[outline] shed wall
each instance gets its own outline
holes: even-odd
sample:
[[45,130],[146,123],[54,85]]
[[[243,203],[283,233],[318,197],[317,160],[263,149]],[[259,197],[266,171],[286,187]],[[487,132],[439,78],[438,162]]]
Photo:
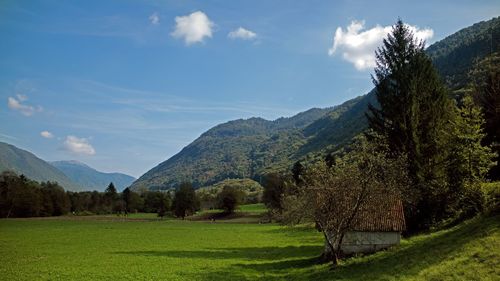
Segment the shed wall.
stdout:
[[[366,253],[370,253],[374,252],[391,247],[400,243],[400,232],[359,232],[355,231],[353,232],[349,232],[345,234],[341,248],[345,254]],[[325,243],[325,253],[329,253],[331,248]]]

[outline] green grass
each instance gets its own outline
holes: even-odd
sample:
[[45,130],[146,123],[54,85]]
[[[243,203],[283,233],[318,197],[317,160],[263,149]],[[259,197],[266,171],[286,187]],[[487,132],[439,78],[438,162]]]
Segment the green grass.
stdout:
[[323,240],[320,234],[311,228],[287,228],[272,224],[215,223],[195,221],[157,220],[152,216],[138,215],[138,217],[124,221],[112,216],[100,217],[76,217],[29,219],[0,219],[0,279],[5,280],[263,280],[454,280],[497,280],[500,275],[500,217],[481,218],[470,221],[447,230],[403,240],[399,247],[372,255],[350,259],[342,263],[338,269],[331,271],[328,265],[316,263],[316,258],[321,252]]
[[260,204],[253,204],[243,205],[239,207],[239,211],[244,212],[255,213],[259,213],[261,214],[268,211],[264,205],[265,204],[258,203]]

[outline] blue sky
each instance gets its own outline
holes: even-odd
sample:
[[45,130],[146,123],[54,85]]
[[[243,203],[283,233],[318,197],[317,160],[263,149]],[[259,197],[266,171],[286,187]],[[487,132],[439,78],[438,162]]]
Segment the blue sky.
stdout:
[[500,5],[495,1],[274,1],[270,0],[230,1],[46,1],[1,1],[0,10],[0,140],[30,151],[45,160],[80,160],[99,170],[124,172],[137,177],[174,154],[214,125],[234,119],[257,116],[269,119],[292,115],[312,107],[329,107],[365,93],[372,88],[370,77],[373,50],[387,29],[399,17],[415,28],[417,34],[432,43],[476,22],[500,15]]

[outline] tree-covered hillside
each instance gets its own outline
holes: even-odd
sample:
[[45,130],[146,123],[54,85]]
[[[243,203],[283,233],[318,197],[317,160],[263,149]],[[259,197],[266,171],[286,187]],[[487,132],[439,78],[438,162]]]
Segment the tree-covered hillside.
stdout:
[[18,174],[23,174],[29,178],[40,182],[45,181],[57,181],[65,190],[78,191],[83,189],[80,186],[72,181],[62,172],[53,166],[29,152],[18,148],[12,145],[6,143],[0,142],[0,171],[12,171]]
[[[339,149],[367,127],[365,113],[369,103],[376,104],[376,99],[373,90],[366,95],[355,98],[333,108],[319,109],[312,109],[289,118],[281,118],[271,122],[260,118],[251,118],[247,120],[236,120],[221,124],[209,130],[174,156],[149,171],[132,184],[133,188],[153,188],[166,189],[174,187],[182,181],[191,181],[196,187],[209,185],[228,178],[252,178],[257,179],[262,175],[270,172],[288,170],[295,161],[302,160],[308,161],[323,156],[327,153]],[[430,46],[427,50],[440,74],[451,89],[459,89],[470,82],[469,73],[476,62],[499,49],[500,18],[498,17],[461,30]]]
[[500,50],[500,16],[490,20],[480,22],[459,31],[432,45],[426,50],[433,60],[433,62],[436,67],[448,86],[453,90],[466,86],[469,80],[469,72],[475,63],[481,59],[496,51]]
[[270,121],[259,118],[241,119],[221,124],[209,130],[174,156],[151,170],[140,178],[133,184],[134,188],[147,187],[145,188],[161,189],[174,187],[181,181],[192,181],[194,186],[209,185],[228,178],[250,178],[260,173],[266,167],[278,162],[287,162],[289,158],[306,140],[301,130],[332,110],[330,107],[326,109],[311,109],[289,118],[281,118],[274,121]]

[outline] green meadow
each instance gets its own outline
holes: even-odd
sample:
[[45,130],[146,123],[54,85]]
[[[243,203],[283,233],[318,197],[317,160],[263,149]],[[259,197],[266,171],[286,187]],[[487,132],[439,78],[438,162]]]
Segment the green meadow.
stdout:
[[[331,270],[328,264],[317,264],[317,258],[321,252],[323,243],[322,235],[309,226],[290,228],[274,224],[263,224],[248,220],[216,222],[165,219],[160,221],[151,214],[136,214],[126,219],[114,216],[66,217],[23,219],[0,219],[0,279],[5,280],[334,280],[444,280],[451,279],[474,280],[497,280],[500,275],[500,217],[480,218],[469,221],[450,229],[417,236],[402,241],[400,246],[372,255],[356,257],[345,260],[336,270]],[[259,206],[243,206],[240,212],[260,212]]]

